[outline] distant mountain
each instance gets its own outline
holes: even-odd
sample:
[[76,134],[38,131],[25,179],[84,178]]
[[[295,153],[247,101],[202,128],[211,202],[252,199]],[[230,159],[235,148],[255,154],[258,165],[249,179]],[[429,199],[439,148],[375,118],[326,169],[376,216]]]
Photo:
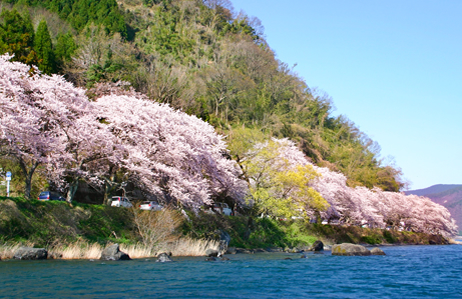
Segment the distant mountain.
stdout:
[[426,196],[430,194],[435,194],[450,190],[458,187],[462,187],[462,185],[438,184],[439,185],[434,185],[430,187],[422,189],[413,190],[407,191],[405,191],[405,194],[409,195],[410,194],[421,196]]
[[462,232],[462,185],[451,185],[439,184],[423,189],[405,191],[406,194],[412,194],[420,196],[424,196],[430,198],[434,202],[442,205],[448,209],[452,216],[456,221],[459,227],[459,231]]

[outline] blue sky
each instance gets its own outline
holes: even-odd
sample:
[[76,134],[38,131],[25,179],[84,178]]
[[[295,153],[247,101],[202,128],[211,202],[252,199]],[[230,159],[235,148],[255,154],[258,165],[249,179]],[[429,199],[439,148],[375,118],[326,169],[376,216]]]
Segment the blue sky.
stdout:
[[317,88],[329,94],[336,108],[334,115],[344,114],[372,139],[381,145],[381,157],[388,159],[393,156],[396,165],[402,169],[405,178],[411,182],[410,189],[421,189],[436,184],[461,184],[462,162],[460,155],[462,151],[462,141],[460,137],[462,130],[462,1],[458,0],[346,0],[230,0],[236,12],[243,11],[249,15],[259,18],[265,28],[266,39],[280,60],[290,65],[298,64],[294,69],[306,82],[310,88]]

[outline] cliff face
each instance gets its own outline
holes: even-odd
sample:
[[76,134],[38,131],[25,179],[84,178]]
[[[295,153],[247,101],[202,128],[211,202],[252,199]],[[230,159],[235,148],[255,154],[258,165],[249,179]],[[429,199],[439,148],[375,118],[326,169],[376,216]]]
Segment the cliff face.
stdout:
[[449,185],[439,184],[423,189],[407,191],[404,193],[428,197],[434,202],[442,205],[448,209],[454,219],[455,219],[460,231],[462,230],[462,185]]

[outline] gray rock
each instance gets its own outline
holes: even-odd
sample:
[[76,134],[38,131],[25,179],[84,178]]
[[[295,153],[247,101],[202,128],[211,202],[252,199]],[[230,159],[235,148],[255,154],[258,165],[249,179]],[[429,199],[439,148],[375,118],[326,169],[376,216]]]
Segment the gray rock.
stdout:
[[236,254],[237,252],[237,251],[235,247],[229,247],[226,252],[226,254]]
[[15,259],[28,260],[40,260],[47,259],[48,255],[48,253],[46,249],[42,248],[20,247],[14,254],[13,258]]
[[205,253],[207,255],[205,256],[212,257],[217,257],[219,255],[219,251],[214,249],[207,249]]
[[281,248],[267,248],[266,251],[269,252],[283,252],[283,249]]
[[101,254],[100,260],[112,260],[116,261],[121,260],[129,260],[131,259],[128,254],[125,253],[119,250],[119,244],[113,244],[113,245],[106,247]]
[[48,257],[46,258],[51,259],[58,259],[62,258],[62,254],[58,253],[53,253],[55,254],[51,253],[48,253]]
[[266,250],[261,248],[256,248],[258,249],[254,249],[254,253],[261,253],[268,252]]
[[229,244],[231,240],[231,237],[227,232],[223,231],[220,230],[219,233],[220,233],[219,250],[222,254],[226,252],[228,248]]
[[384,251],[377,247],[376,247],[372,249],[371,250],[371,254],[374,255],[386,255]]
[[333,245],[332,250],[332,255],[345,256],[370,256],[371,252],[365,247],[361,245],[359,245],[348,243],[341,243],[343,244],[339,244]]
[[158,255],[157,258],[156,262],[173,262],[173,260],[171,259],[169,254],[165,253],[162,253]]
[[217,261],[219,260],[215,257],[208,257],[204,260],[207,261]]
[[286,248],[284,251],[284,252],[289,253],[301,253],[301,250],[297,248]]
[[225,242],[226,246],[228,246],[231,240],[231,236],[226,232],[224,231],[220,231],[220,240]]
[[241,248],[236,248],[236,253],[249,254],[253,254],[255,253],[254,250],[250,250]]
[[316,241],[312,244],[312,245],[309,250],[312,251],[318,252],[319,251],[323,251],[324,249],[324,245],[322,241],[318,240]]

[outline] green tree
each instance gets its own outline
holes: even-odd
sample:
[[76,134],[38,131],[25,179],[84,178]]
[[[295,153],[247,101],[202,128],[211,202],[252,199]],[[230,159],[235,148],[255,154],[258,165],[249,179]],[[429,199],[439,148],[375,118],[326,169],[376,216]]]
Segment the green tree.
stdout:
[[305,157],[305,156],[291,141],[275,139],[264,141],[264,135],[257,130],[240,128],[232,130],[228,133],[228,139],[230,154],[236,159],[242,170],[244,177],[248,182],[251,195],[249,199],[253,204],[255,213],[268,215],[274,217],[285,217],[315,215],[329,206],[326,200],[310,186],[310,182],[316,179],[319,175]]
[[42,20],[39,24],[35,35],[34,42],[34,49],[37,55],[38,61],[38,67],[43,73],[47,74],[51,74],[56,72],[55,56],[53,51],[53,47],[51,38],[46,21]]
[[4,22],[0,26],[0,49],[1,53],[5,53],[14,54],[15,56],[13,60],[22,62],[31,65],[37,65],[38,63],[37,55],[33,49],[34,39],[34,31],[30,16],[27,12],[21,16],[17,10],[8,11],[4,9],[0,15]]
[[57,62],[62,65],[65,62],[71,61],[74,54],[77,49],[77,45],[71,33],[67,32],[69,33],[64,34],[60,33],[59,35],[58,33],[56,45],[54,51]]

